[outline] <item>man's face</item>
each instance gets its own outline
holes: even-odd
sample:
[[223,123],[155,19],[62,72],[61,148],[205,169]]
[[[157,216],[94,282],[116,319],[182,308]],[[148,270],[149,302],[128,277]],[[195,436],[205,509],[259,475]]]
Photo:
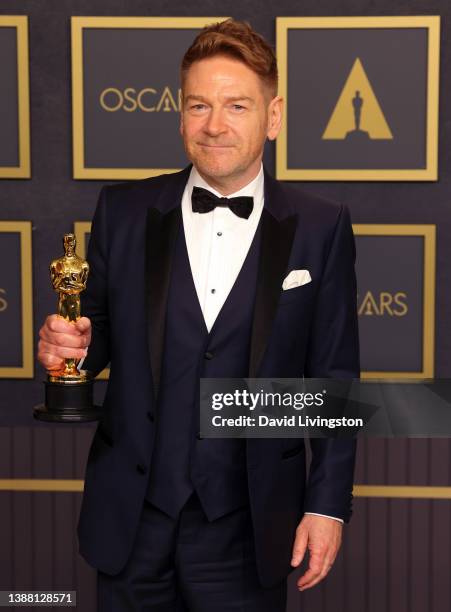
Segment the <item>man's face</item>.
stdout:
[[281,98],[271,98],[257,74],[240,61],[224,56],[216,56],[195,62],[190,68],[186,76],[183,93],[183,104],[180,129],[187,155],[204,178],[211,181],[213,185],[219,182],[224,184],[229,180],[234,183],[250,181],[258,172],[266,138],[274,139],[280,130],[281,112]]

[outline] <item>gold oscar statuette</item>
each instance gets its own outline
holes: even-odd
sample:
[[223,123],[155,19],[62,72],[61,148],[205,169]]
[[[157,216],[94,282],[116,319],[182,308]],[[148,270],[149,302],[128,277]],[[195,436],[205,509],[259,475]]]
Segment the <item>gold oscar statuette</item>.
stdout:
[[[45,383],[45,403],[34,408],[34,417],[40,420],[56,422],[76,422],[97,420],[100,415],[99,408],[93,405],[93,379],[88,371],[78,369],[79,360],[74,358],[66,358],[60,368],[47,371],[47,379]],[[52,261],[50,265],[50,273],[53,286],[58,295],[58,315],[74,324],[80,317],[80,293],[85,289],[89,271],[89,266],[88,262],[78,257],[75,251],[76,241],[74,234],[65,234],[63,239],[64,251],[64,256]]]

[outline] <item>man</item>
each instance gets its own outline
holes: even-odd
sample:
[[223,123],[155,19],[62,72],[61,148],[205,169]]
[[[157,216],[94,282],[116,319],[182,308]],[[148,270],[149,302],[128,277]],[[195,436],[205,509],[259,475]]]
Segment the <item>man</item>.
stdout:
[[[310,588],[327,574],[340,547],[342,523],[350,518],[355,445],[351,440],[311,440],[312,460],[306,483],[304,439],[203,439],[199,434],[198,394],[200,377],[359,377],[353,234],[347,209],[276,182],[261,167],[265,139],[275,140],[280,130],[283,100],[277,95],[277,65],[272,48],[246,24],[231,20],[204,28],[183,58],[181,132],[187,154],[193,165],[178,173],[103,188],[93,222],[88,258],[92,270],[82,301],[83,318],[74,326],[52,315],[40,330],[39,360],[48,369],[59,367],[63,357],[87,358],[83,366],[97,374],[111,361],[110,377],[100,422],[89,454],[79,528],[80,552],[98,571],[99,610],[188,610],[194,612],[241,610],[283,612],[286,604],[286,577],[309,550],[309,567],[297,583],[301,589]],[[292,270],[308,270],[312,281],[284,290],[283,281]]]

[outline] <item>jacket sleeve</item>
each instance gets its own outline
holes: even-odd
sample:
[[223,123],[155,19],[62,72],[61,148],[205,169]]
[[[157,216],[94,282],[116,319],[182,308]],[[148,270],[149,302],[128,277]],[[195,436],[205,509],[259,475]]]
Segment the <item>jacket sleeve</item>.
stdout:
[[[355,245],[350,216],[347,208],[342,205],[325,265],[318,294],[315,312],[309,339],[304,377],[351,379],[360,377],[356,279],[354,266],[355,262]],[[308,512],[323,514],[341,518],[348,523],[352,512],[352,494],[356,447],[356,441],[352,439],[329,439],[317,438],[310,440],[312,454],[304,510]]]
[[90,268],[87,283],[86,290],[81,293],[81,314],[91,319],[92,329],[92,337],[87,356],[83,363],[83,368],[88,370],[95,376],[107,366],[110,360],[109,321],[107,283],[107,226],[106,213],[107,187],[103,187],[100,193],[96,210],[92,222],[87,258]]

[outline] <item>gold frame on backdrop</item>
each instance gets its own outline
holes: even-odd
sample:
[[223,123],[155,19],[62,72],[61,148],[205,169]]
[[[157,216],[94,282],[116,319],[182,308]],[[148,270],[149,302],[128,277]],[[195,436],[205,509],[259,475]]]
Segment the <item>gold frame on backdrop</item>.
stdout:
[[30,221],[0,221],[0,233],[20,233],[21,281],[21,309],[22,331],[22,366],[18,367],[14,367],[4,366],[0,367],[0,378],[33,378],[34,372],[33,331],[33,305],[32,300],[33,296],[32,283],[32,229]]
[[[357,17],[276,17],[277,39],[276,43],[279,72],[279,94],[285,99],[285,111],[281,131],[276,143],[276,178],[281,180],[308,181],[436,181],[438,177],[438,131],[439,85],[440,23],[440,16],[417,16]],[[428,32],[428,59],[426,125],[426,169],[314,169],[288,168],[287,149],[288,139],[287,110],[289,103],[287,96],[288,84],[288,29],[342,29],[372,28],[426,28]]]
[[353,224],[353,231],[356,236],[421,236],[424,240],[423,285],[423,325],[422,332],[423,336],[422,349],[422,370],[417,372],[395,371],[363,371],[360,377],[368,379],[380,378],[401,379],[424,378],[433,378],[434,374],[435,317],[435,293],[436,271],[436,226],[427,224]]
[[84,116],[83,93],[83,30],[88,28],[103,29],[113,28],[131,29],[135,28],[140,29],[186,29],[201,28],[211,23],[225,20],[227,17],[71,17],[72,50],[72,108],[73,130],[73,179],[97,179],[118,180],[139,179],[179,171],[179,168],[89,168],[85,167],[84,150]]
[[0,15],[0,27],[15,27],[17,32],[17,54],[18,100],[18,136],[19,158],[19,166],[6,166],[0,167],[0,178],[31,178],[30,145],[30,113],[29,106],[30,102],[29,93],[29,63],[28,40],[28,17],[23,15]]
[[[74,223],[74,232],[76,239],[76,251],[79,257],[86,259],[85,239],[85,235],[91,232],[91,222],[86,222],[78,221]],[[102,380],[109,380],[109,368],[106,368],[100,372],[96,378]],[[89,276],[88,278],[88,284],[89,282]]]
[[[394,485],[370,485],[354,484],[353,489],[353,496],[359,498],[411,499],[412,500],[420,499],[437,500],[451,500],[451,487],[447,486],[438,486],[428,485],[424,486]],[[84,490],[84,480],[78,479],[65,479],[14,478],[10,479],[0,479],[0,491],[5,491],[50,492],[57,493],[61,492],[82,493]]]

